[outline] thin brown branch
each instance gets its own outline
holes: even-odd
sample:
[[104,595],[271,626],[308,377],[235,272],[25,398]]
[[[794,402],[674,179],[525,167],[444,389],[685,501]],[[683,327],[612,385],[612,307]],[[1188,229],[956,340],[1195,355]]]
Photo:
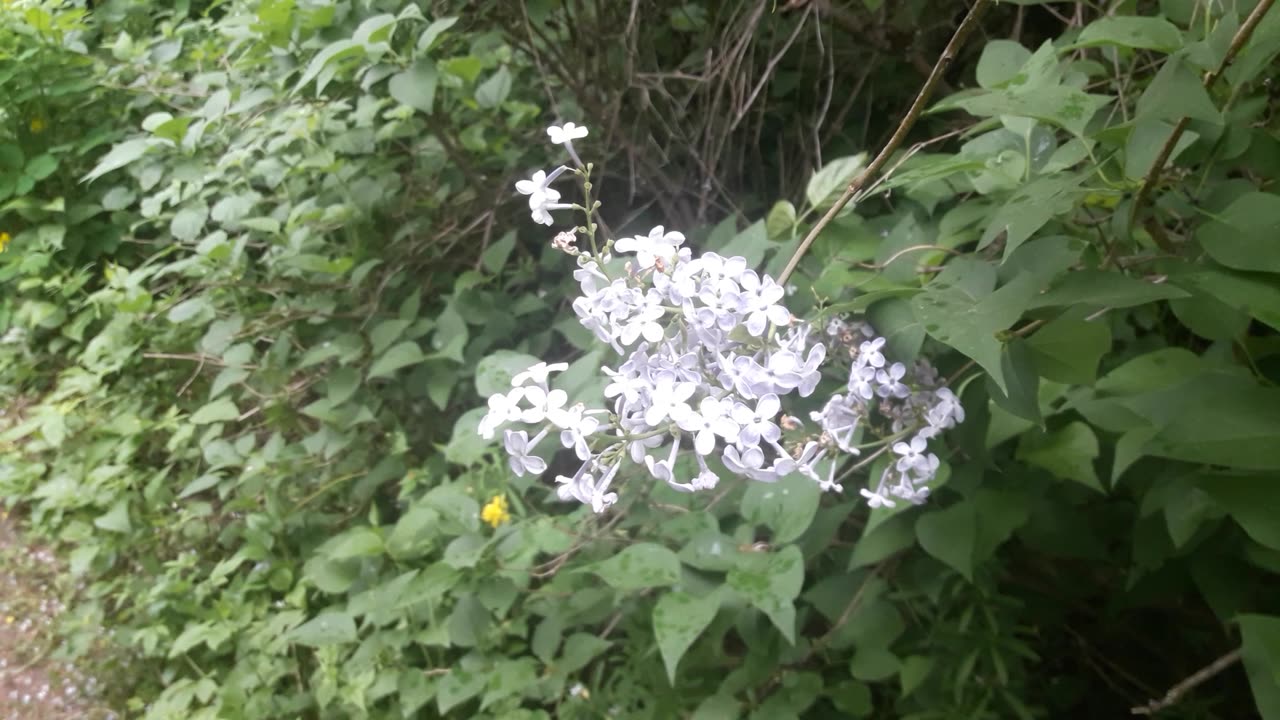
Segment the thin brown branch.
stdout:
[[816,238],[836,216],[877,174],[902,143],[919,118],[952,61],[967,38],[977,26],[981,17],[992,4],[992,0],[976,0],[934,65],[932,70],[900,124],[877,156],[849,185],[841,196],[813,227],[805,237],[778,278],[778,283],[784,285]]
[[1153,715],[1174,705],[1188,692],[1212,678],[1241,660],[1241,651],[1238,647],[1215,660],[1211,663],[1175,685],[1161,698],[1157,700],[1153,699],[1145,705],[1131,708],[1130,712],[1134,715]]
[[[1135,197],[1130,218],[1131,224],[1136,221],[1152,190],[1159,181],[1160,176],[1179,140],[1188,126],[1190,118],[1185,116],[1178,122],[1152,164],[1143,183]],[[1206,74],[1203,80],[1203,86],[1207,91],[1234,60],[1237,55],[1251,37],[1255,29],[1274,4],[1274,0],[1261,0],[1235,34],[1226,53],[1216,69]]]

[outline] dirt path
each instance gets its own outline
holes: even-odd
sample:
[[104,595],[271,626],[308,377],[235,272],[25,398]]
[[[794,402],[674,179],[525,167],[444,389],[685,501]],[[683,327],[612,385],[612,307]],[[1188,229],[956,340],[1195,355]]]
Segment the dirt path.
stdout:
[[57,570],[55,557],[48,550],[24,546],[15,534],[12,520],[4,509],[0,507],[0,720],[89,720],[111,716],[97,709],[87,699],[97,690],[95,681],[84,679],[70,664],[49,659],[56,639],[54,623],[63,607],[53,586]]

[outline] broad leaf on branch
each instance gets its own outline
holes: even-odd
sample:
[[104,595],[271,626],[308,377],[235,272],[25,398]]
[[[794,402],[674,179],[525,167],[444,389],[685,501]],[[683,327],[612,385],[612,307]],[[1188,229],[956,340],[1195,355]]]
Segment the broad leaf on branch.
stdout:
[[714,618],[720,606],[720,593],[712,593],[699,597],[678,591],[665,593],[658,601],[653,612],[653,623],[655,635],[667,672],[669,681],[675,686],[675,674],[680,660],[688,649]]

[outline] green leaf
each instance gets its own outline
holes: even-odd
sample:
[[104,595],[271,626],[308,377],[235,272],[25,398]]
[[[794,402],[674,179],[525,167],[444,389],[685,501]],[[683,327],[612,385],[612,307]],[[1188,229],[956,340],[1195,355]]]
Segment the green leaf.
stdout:
[[739,564],[727,574],[727,585],[755,607],[765,613],[790,644],[795,642],[795,611],[793,600],[798,596],[804,580],[804,566],[802,553],[796,545],[790,545],[775,553],[744,553],[739,556]]
[[722,692],[708,697],[699,704],[689,720],[741,720],[741,703],[733,697]]
[[488,673],[470,669],[465,667],[453,667],[440,681],[437,692],[437,704],[440,715],[444,715],[452,709],[476,696],[482,692],[488,680]]
[[817,484],[798,473],[794,473],[775,483],[750,483],[742,498],[740,513],[745,520],[756,525],[766,525],[772,532],[772,542],[779,544],[790,542],[800,536],[811,524],[818,509],[822,492]]
[[974,494],[973,499],[976,509],[976,517],[980,519],[978,523],[973,555],[975,567],[984,562],[993,555],[997,548],[1007,540],[1014,531],[1025,525],[1030,517],[1031,501],[1024,492],[986,488],[982,488]]
[[1280,486],[1273,477],[1249,476],[1203,475],[1198,478],[1197,486],[1230,514],[1233,519],[1257,542],[1275,550],[1280,550],[1280,524],[1277,520],[1275,509],[1280,506]]
[[848,565],[849,570],[875,564],[910,546],[915,538],[910,517],[903,515],[896,515],[866,531],[854,546]]
[[55,171],[58,165],[58,161],[55,156],[46,153],[37,156],[27,163],[24,173],[28,176],[37,181],[45,179]]
[[334,370],[326,379],[327,399],[331,406],[335,407],[345,402],[353,396],[360,387],[361,383],[359,374],[354,368],[342,367]]
[[725,257],[740,256],[745,257],[748,267],[758,267],[763,260],[766,252],[771,247],[764,221],[758,221],[732,237],[732,239],[717,251]]
[[353,618],[348,614],[340,612],[327,612],[293,629],[288,636],[291,642],[314,647],[321,647],[356,642],[357,632]]
[[663,595],[658,601],[653,612],[653,621],[655,636],[667,671],[669,682],[674,686],[678,663],[688,649],[714,618],[720,607],[719,593],[710,593],[701,597],[696,597],[685,592],[673,591]]
[[191,424],[200,425],[230,421],[239,417],[240,413],[237,407],[230,399],[220,398],[201,407],[190,418]]
[[516,235],[514,231],[509,231],[501,238],[486,249],[481,256],[481,262],[484,268],[490,273],[496,275],[502,271],[515,245]]
[[1089,47],[1103,45],[1114,45],[1132,48],[1157,50],[1168,53],[1178,49],[1182,44],[1182,36],[1177,27],[1165,19],[1157,17],[1115,16],[1107,16],[1094,21],[1082,30],[1073,47]]
[[1034,298],[1029,305],[1029,309],[1086,304],[1093,306],[1120,308],[1144,305],[1161,300],[1190,297],[1187,292],[1167,283],[1156,284],[1114,272],[1086,269],[1067,273],[1047,291]]
[[[1124,171],[1127,178],[1134,181],[1141,181],[1149,174],[1152,166],[1162,151],[1173,131],[1173,125],[1165,120],[1147,118],[1136,121],[1125,143],[1124,156]],[[1200,137],[1193,131],[1185,130],[1179,137],[1173,149],[1163,161],[1171,164]]]
[[1143,122],[1158,120],[1176,123],[1186,117],[1217,125],[1222,124],[1222,117],[1197,73],[1189,67],[1185,61],[1174,58],[1165,63],[1139,98],[1134,121]]
[[320,556],[313,556],[303,565],[303,577],[322,592],[333,594],[339,594],[347,592],[359,577],[360,562],[346,561],[332,561]]
[[1038,289],[1039,280],[1031,275],[1023,274],[993,293],[986,294],[980,285],[965,287],[963,275],[952,285],[941,275],[921,293],[912,298],[912,307],[917,317],[931,336],[965,354],[985,369],[1003,392],[1008,392],[1001,362],[1001,342],[996,333],[1007,329],[1021,316],[1025,308]]
[[680,580],[680,562],[676,554],[667,548],[653,543],[638,543],[628,547],[616,555],[593,566],[591,570],[613,588],[625,592],[659,586],[673,585]]
[[885,354],[893,360],[903,362],[908,365],[917,358],[926,336],[925,329],[915,315],[909,302],[899,297],[886,297],[869,305],[866,311],[867,319],[880,335],[886,339]]
[[1096,387],[1099,392],[1116,395],[1135,395],[1169,387],[1201,373],[1206,367],[1206,363],[1199,357],[1185,348],[1170,347],[1157,350],[1138,356],[1116,368],[1099,380]]
[[564,676],[571,675],[587,665],[594,658],[610,646],[610,642],[590,633],[579,632],[572,635],[566,639],[560,659],[555,664],[555,669],[559,675]]
[[1248,614],[1238,616],[1242,639],[1241,655],[1261,720],[1280,720],[1280,618],[1271,616]]
[[396,20],[395,16],[388,13],[384,13],[367,18],[362,21],[353,34],[353,39],[367,47],[386,43],[392,31]]
[[1057,430],[1046,432],[1029,432],[1021,437],[1016,455],[1019,460],[1045,469],[1055,476],[1063,479],[1072,480],[1104,494],[1105,492],[1094,467],[1094,460],[1099,456],[1099,444],[1093,430],[1083,422],[1075,421]]
[[1075,209],[1076,205],[1073,195],[1082,180],[1080,176],[1038,178],[1020,188],[993,215],[979,242],[979,248],[985,247],[1002,234],[1004,238],[1003,257],[1007,260],[1024,243],[1054,217],[1067,213]]
[[414,64],[410,69],[392,76],[388,85],[389,93],[396,101],[427,114],[433,113],[435,95],[438,82],[438,73],[434,62],[422,60]]
[[735,542],[732,538],[713,528],[705,530],[693,536],[682,549],[679,556],[683,563],[697,569],[715,572],[726,572],[736,564],[739,551]]
[[899,672],[902,696],[906,697],[921,685],[931,672],[935,663],[935,659],[931,657],[918,655],[909,657],[903,661]]
[[1251,470],[1280,470],[1280,443],[1276,443],[1276,428],[1280,427],[1280,389],[1259,385],[1251,378],[1234,373],[1210,372],[1186,380],[1180,384],[1125,400],[1125,406],[1160,429],[1145,447],[1147,454],[1199,463],[1206,463]]
[[106,531],[118,533],[129,533],[132,528],[129,516],[127,501],[122,499],[114,504],[108,512],[94,519],[94,526]]
[[989,398],[1002,408],[1019,417],[1037,424],[1042,424],[1039,397],[1039,377],[1036,360],[1027,343],[1020,338],[1016,338],[1004,347],[1001,353],[1001,363],[1002,373],[1006,381],[1007,391],[995,386],[993,379],[987,376]]
[[1095,113],[1112,101],[1109,97],[1089,94],[1077,89],[1064,86],[1045,86],[1013,92],[1002,90],[951,100],[937,109],[957,107],[979,117],[996,117],[1007,116],[1030,117],[1059,126],[1078,136],[1084,136],[1085,128]]
[[210,318],[213,314],[213,307],[208,297],[200,295],[181,302],[171,308],[166,316],[169,321],[175,323],[183,323],[193,320]]
[[475,96],[477,102],[482,108],[491,109],[496,108],[505,101],[510,92],[512,84],[511,72],[504,65],[476,88]]
[[170,231],[174,238],[183,241],[189,242],[194,240],[199,236],[205,225],[209,216],[209,207],[202,202],[184,205],[173,218],[170,225]]
[[972,580],[977,529],[977,505],[971,501],[963,501],[945,509],[924,513],[916,522],[916,536],[922,548],[931,555],[957,571],[967,579]]
[[1248,271],[1280,272],[1280,252],[1276,251],[1276,238],[1280,236],[1280,195],[1258,192],[1249,192],[1239,197],[1216,217],[1195,232],[1195,239],[1213,259],[1228,267]]
[[1280,283],[1276,283],[1270,276],[1259,273],[1248,273],[1213,267],[1194,266],[1187,272],[1177,274],[1174,279],[1176,283],[1212,297],[1229,306],[1248,314],[1276,330],[1280,330]]
[[133,162],[142,156],[150,146],[150,140],[144,139],[133,139],[116,144],[108,153],[99,160],[97,164],[81,181],[89,182],[112,171],[123,167]]
[[506,350],[499,350],[481,360],[476,367],[475,376],[476,391],[483,398],[498,393],[506,393],[512,389],[511,380],[517,374],[540,362],[537,358],[527,354]]
[[806,196],[812,208],[821,209],[832,205],[854,178],[866,167],[867,153],[859,153],[855,155],[838,158],[826,163],[823,168],[812,176],[806,188]]
[[479,422],[488,411],[487,407],[482,406],[470,409],[458,418],[453,427],[450,439],[444,450],[445,457],[451,463],[462,465],[471,465],[482,459],[490,444],[479,435]]
[[795,227],[797,219],[797,212],[795,207],[790,201],[780,200],[772,207],[765,220],[765,227],[768,238],[772,240],[782,239],[790,236]]
[[437,39],[458,21],[458,17],[443,17],[432,22],[427,26],[419,37],[417,44],[417,53],[423,53],[431,49]]
[[993,117],[1011,116],[1033,118],[1062,127],[1077,136],[1083,136],[1087,125],[1095,113],[1112,101],[1111,97],[1089,94],[1061,82],[1061,71],[1052,42],[1046,41],[1027,61],[1018,73],[995,89],[978,92],[958,93],[937,104],[930,113],[958,108],[980,117]]
[[1032,53],[1022,45],[1012,40],[995,39],[988,42],[984,47],[976,68],[976,79],[981,88],[994,89],[1012,79],[1030,58]]
[[360,526],[348,530],[325,544],[324,556],[334,560],[341,560],[378,555],[384,551],[384,543],[380,534],[370,527]]
[[[296,85],[292,91],[296,92],[317,78],[325,67],[331,62],[364,54],[365,49],[363,44],[352,39],[342,39],[328,45],[313,57]],[[317,88],[317,94],[323,91],[325,82],[321,81]]]
[[374,362],[368,372],[368,379],[389,376],[399,369],[422,362],[426,357],[416,342],[410,341],[405,341],[391,347]]
[[886,649],[874,647],[857,649],[850,663],[850,674],[856,679],[868,682],[884,680],[900,672],[900,660],[895,654]]
[[1033,353],[1037,370],[1045,378],[1066,384],[1091,385],[1095,381],[1100,360],[1111,348],[1111,335],[1109,327],[1105,322],[1077,320],[1063,317],[1046,324],[1027,340],[1027,346]]

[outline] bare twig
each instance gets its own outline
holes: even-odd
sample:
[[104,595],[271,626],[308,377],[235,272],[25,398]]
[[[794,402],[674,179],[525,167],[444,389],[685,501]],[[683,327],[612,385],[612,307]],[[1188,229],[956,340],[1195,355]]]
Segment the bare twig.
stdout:
[[[1152,190],[1158,182],[1163,169],[1188,125],[1191,118],[1184,116],[1179,120],[1151,166],[1143,183],[1135,197],[1130,217],[1131,223],[1136,220]],[[1203,87],[1208,90],[1231,63],[1252,35],[1254,30],[1274,4],[1274,0],[1261,0],[1235,34],[1225,55],[1216,69],[1206,74],[1203,80]]]
[[992,0],[976,0],[934,65],[932,70],[900,124],[878,155],[849,185],[841,196],[813,227],[798,247],[776,281],[783,286],[815,239],[836,216],[876,175],[902,143],[921,115],[959,49],[978,24],[979,19],[992,4]]
[[1217,675],[1237,662],[1241,660],[1241,650],[1238,648],[1227,653],[1172,687],[1163,697],[1157,700],[1153,699],[1145,705],[1131,708],[1130,712],[1134,715],[1153,715],[1172,706],[1178,702],[1183,695]]

